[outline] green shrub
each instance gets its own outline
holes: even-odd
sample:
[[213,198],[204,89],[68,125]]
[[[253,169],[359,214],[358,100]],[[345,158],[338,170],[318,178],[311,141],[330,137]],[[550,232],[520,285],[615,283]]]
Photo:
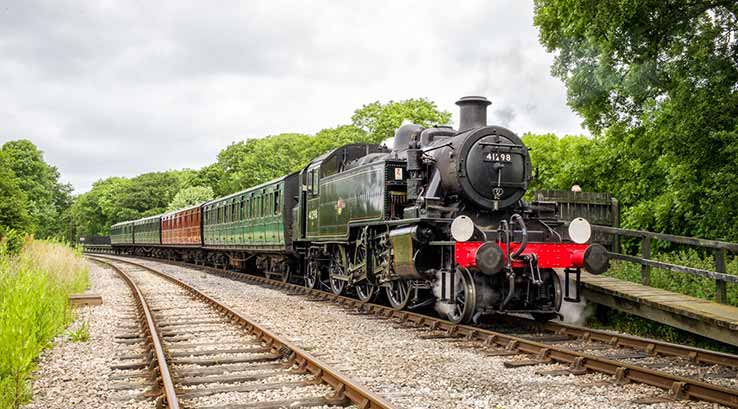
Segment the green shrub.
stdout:
[[66,326],[72,320],[72,314],[68,304],[68,297],[71,293],[84,290],[87,286],[87,268],[79,252],[58,243],[38,241],[28,241],[16,256],[8,252],[8,242],[0,243],[0,408],[15,408],[30,398],[27,378],[34,367],[36,358]]
[[0,257],[4,254],[17,254],[22,248],[26,240],[25,234],[16,230],[12,229],[6,229],[0,226]]

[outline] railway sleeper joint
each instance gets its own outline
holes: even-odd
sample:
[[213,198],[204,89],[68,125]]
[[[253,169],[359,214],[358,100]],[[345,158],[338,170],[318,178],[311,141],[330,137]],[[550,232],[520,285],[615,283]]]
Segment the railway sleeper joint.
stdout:
[[584,357],[577,357],[571,365],[569,369],[569,373],[576,375],[581,375],[586,374],[588,370],[587,369],[585,365],[586,363],[586,358]]
[[683,400],[688,399],[688,385],[684,382],[674,381],[671,387],[668,392],[669,398],[676,400]]
[[622,385],[630,383],[630,381],[627,376],[628,376],[629,369],[624,367],[618,367],[615,372],[615,383],[619,385]]

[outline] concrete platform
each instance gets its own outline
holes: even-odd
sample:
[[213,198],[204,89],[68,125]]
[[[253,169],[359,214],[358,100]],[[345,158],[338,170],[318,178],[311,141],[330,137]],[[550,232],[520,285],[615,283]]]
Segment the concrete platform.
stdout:
[[604,276],[597,276],[584,272],[581,277],[584,297],[589,301],[678,328],[693,333],[729,344],[738,346],[738,307],[714,302],[618,279]]

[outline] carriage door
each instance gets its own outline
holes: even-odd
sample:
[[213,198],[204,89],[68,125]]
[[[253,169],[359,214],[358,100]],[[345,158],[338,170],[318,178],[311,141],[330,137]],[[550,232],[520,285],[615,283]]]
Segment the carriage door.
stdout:
[[306,170],[302,170],[300,177],[299,207],[298,221],[297,222],[299,226],[299,238],[303,240],[306,236],[307,218],[307,207],[308,191],[307,176],[309,172]]

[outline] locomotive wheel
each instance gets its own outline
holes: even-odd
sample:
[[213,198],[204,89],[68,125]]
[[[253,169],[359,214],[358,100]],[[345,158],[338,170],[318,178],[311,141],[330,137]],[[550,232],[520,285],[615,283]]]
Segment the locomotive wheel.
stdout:
[[320,280],[320,271],[318,265],[314,262],[309,262],[306,271],[304,279],[306,288],[313,289],[317,288],[318,284]]
[[398,279],[390,282],[390,286],[385,287],[387,298],[391,306],[396,310],[401,310],[407,307],[410,302],[412,290],[409,283],[403,279]]
[[[553,303],[555,311],[559,311],[561,306],[563,297],[561,280],[554,270],[550,269],[542,270],[542,273],[546,273],[544,280],[544,285],[552,286],[554,296]],[[531,313],[531,316],[538,322],[544,323],[558,317],[558,314],[554,312],[548,313]]]
[[[377,287],[368,276],[368,274],[364,274],[365,277],[355,284],[355,288],[356,294],[360,301],[365,303],[369,302],[373,302],[379,292]],[[367,255],[366,243],[363,239],[365,236],[365,232],[355,250],[353,264],[351,269],[353,270],[363,264],[363,268],[365,272],[370,269],[369,262],[369,258]]]
[[374,301],[378,293],[377,288],[374,284],[370,283],[368,279],[356,284],[355,289],[359,300],[366,303]]
[[337,276],[348,277],[347,269],[345,259],[345,254],[340,248],[336,247],[331,258],[330,275],[330,285],[334,294],[341,295],[347,287],[348,281],[332,277]]
[[469,322],[472,318],[477,306],[477,290],[476,285],[471,275],[467,269],[456,269],[456,274],[455,293],[453,301],[447,314],[449,320],[455,324]]

